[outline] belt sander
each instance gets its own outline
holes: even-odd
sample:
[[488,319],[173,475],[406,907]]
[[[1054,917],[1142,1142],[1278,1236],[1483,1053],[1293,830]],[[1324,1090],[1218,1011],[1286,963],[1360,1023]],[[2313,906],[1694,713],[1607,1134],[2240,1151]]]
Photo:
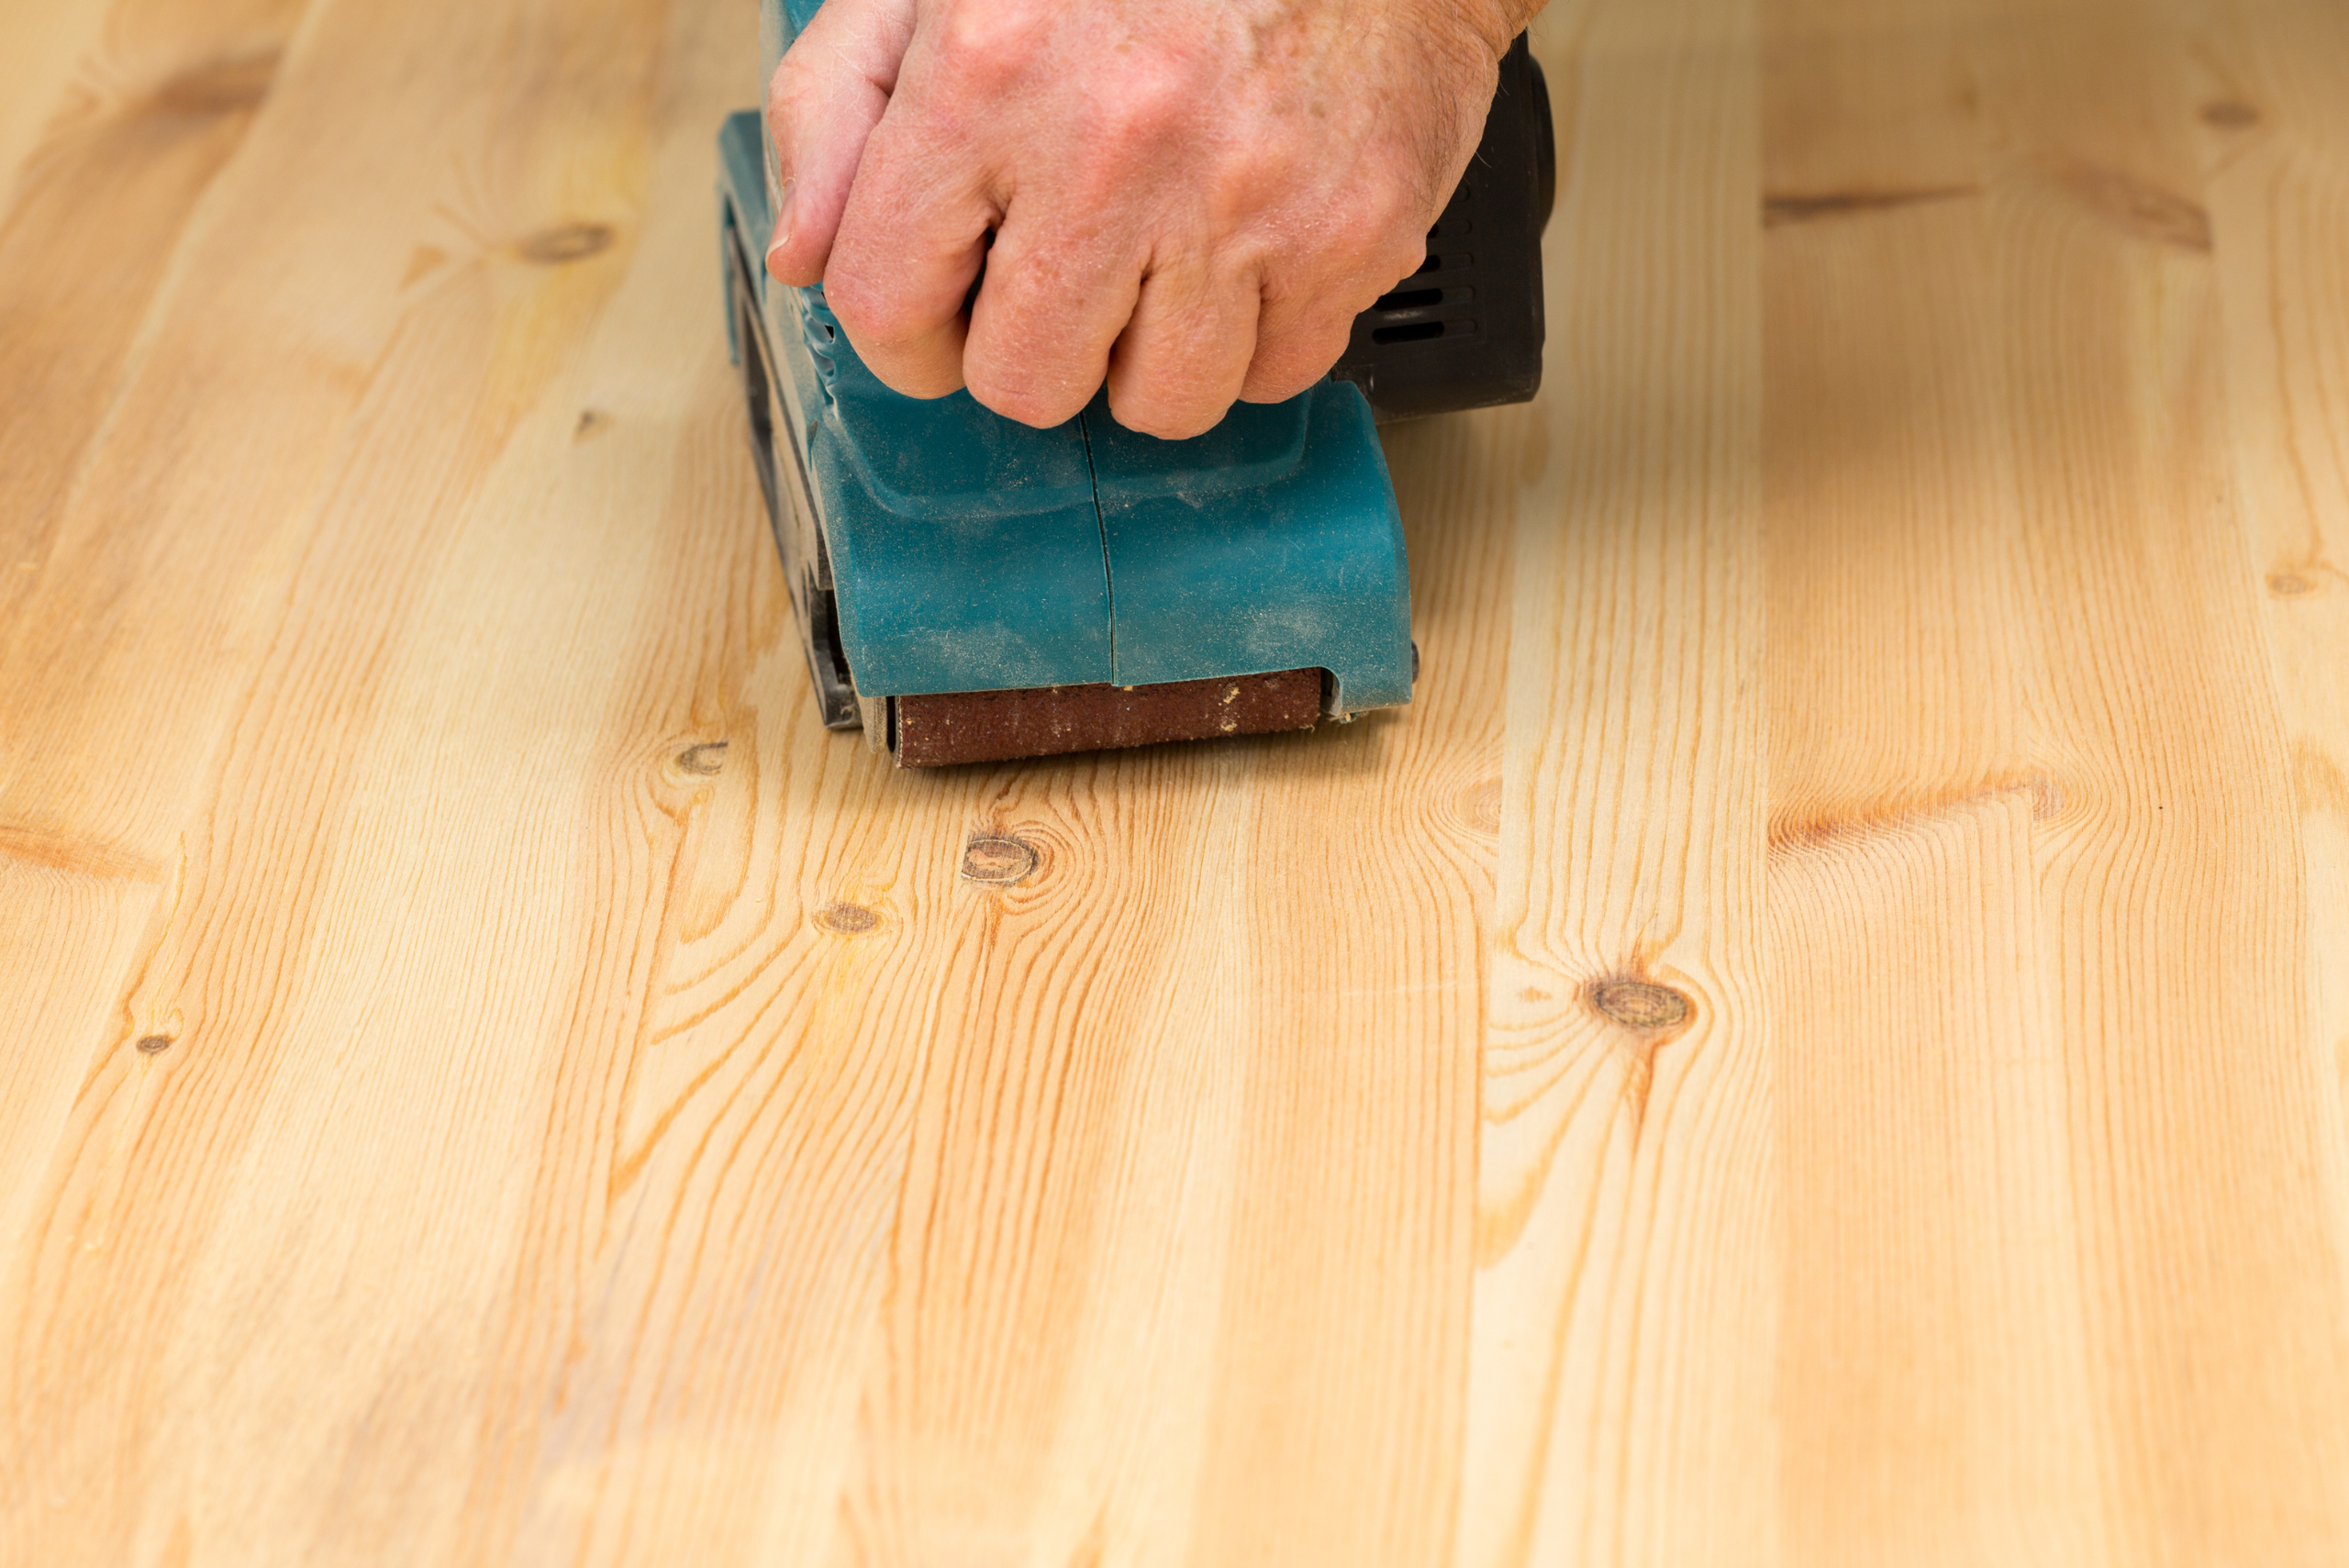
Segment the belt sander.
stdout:
[[[1332,375],[1289,403],[1236,406],[1219,427],[1196,439],[1164,441],[1119,426],[1102,395],[1066,425],[1041,431],[990,412],[965,393],[923,401],[892,392],[865,368],[818,288],[776,284],[762,264],[777,186],[772,142],[755,111],[730,116],[719,137],[721,235],[730,350],[740,372],[757,469],[824,723],[856,729],[902,766],[930,766],[1297,729],[1409,702],[1418,673],[1403,538],[1376,422],[1529,399],[1539,387],[1543,325],[1539,240],[1554,196],[1554,153],[1546,87],[1521,38],[1506,57],[1477,156],[1429,237],[1425,265],[1362,316]],[[763,0],[762,41],[768,73],[821,0]]]

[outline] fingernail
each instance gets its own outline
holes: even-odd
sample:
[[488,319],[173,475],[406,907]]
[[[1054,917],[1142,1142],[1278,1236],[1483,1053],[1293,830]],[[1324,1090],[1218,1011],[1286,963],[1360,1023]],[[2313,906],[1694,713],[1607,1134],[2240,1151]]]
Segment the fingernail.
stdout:
[[776,272],[777,258],[791,239],[794,196],[794,182],[785,181],[777,201],[774,236],[766,256],[766,264],[771,274]]

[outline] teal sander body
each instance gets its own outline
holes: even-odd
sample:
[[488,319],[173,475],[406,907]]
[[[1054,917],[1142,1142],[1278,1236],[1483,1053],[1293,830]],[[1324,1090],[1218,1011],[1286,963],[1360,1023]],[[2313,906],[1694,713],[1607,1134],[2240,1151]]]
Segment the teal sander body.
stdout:
[[[1205,436],[1171,442],[1124,429],[1100,395],[1074,421],[1042,431],[989,412],[965,392],[925,401],[890,391],[864,366],[817,289],[776,284],[758,262],[772,228],[774,153],[758,113],[730,116],[719,136],[721,239],[730,348],[742,374],[754,454],[824,722],[856,728],[905,766],[932,766],[1304,728],[1409,702],[1417,673],[1402,530],[1375,420],[1530,397],[1538,385],[1542,329],[1538,240],[1552,186],[1547,97],[1521,39],[1510,54],[1477,161],[1431,237],[1429,265],[1366,313],[1333,377],[1282,405],[1241,405]],[[763,52],[768,72],[821,0],[763,0]]]

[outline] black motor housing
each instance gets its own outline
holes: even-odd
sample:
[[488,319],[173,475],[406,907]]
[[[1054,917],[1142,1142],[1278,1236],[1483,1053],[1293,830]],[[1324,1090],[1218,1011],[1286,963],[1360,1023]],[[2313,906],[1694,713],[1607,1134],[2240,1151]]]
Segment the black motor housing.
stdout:
[[1425,264],[1356,319],[1348,349],[1330,374],[1358,384],[1381,422],[1531,399],[1540,387],[1544,331],[1541,239],[1555,198],[1555,148],[1547,85],[1521,35],[1500,62],[1498,84],[1478,150],[1429,237]]

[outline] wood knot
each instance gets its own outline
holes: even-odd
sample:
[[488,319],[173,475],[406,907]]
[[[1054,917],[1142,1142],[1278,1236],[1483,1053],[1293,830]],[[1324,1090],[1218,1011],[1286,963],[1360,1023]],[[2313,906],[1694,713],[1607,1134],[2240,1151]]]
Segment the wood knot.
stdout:
[[674,762],[680,772],[695,777],[715,777],[722,772],[729,742],[721,740],[694,746],[678,754]]
[[1035,849],[1017,838],[1003,836],[976,836],[967,840],[959,873],[964,880],[985,884],[1007,885],[1017,884],[1034,872],[1040,861]]
[[869,933],[881,926],[881,917],[870,907],[846,902],[836,902],[817,912],[813,920],[821,929],[842,936],[855,936]]
[[602,252],[613,244],[617,235],[609,225],[589,222],[576,222],[550,228],[523,239],[516,248],[523,260],[543,265],[559,265],[579,261]]
[[209,62],[177,74],[161,83],[153,95],[154,105],[165,113],[192,117],[212,117],[252,111],[266,98],[279,69],[281,55],[273,52],[229,61]]
[[573,442],[581,442],[604,433],[613,424],[613,417],[600,409],[589,408],[582,411],[574,427]]
[[151,1056],[156,1055],[169,1049],[174,1042],[174,1037],[165,1034],[150,1034],[137,1040],[135,1049],[141,1054]]
[[1686,1023],[1693,1011],[1689,998],[1678,990],[1649,982],[1620,979],[1601,982],[1591,987],[1590,999],[1597,1010],[1611,1020],[1629,1029],[1649,1031],[1675,1029]]
[[2266,585],[2272,595],[2282,598],[2304,596],[2315,591],[2316,584],[2307,577],[2296,572],[2279,572],[2266,578]]
[[2238,100],[2221,99],[2206,104],[2200,110],[2200,117],[2205,124],[2216,128],[2232,130],[2245,129],[2259,125],[2262,117],[2254,106]]

